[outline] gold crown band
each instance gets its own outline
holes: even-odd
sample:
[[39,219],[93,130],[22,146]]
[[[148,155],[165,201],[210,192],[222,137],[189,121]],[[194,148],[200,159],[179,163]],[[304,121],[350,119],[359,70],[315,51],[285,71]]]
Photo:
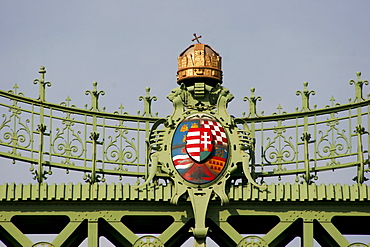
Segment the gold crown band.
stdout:
[[177,81],[179,85],[181,82],[188,79],[201,78],[206,78],[215,80],[222,84],[221,56],[220,58],[219,54],[208,45],[204,44],[193,44],[187,48],[184,52],[182,52],[178,58],[178,62]]

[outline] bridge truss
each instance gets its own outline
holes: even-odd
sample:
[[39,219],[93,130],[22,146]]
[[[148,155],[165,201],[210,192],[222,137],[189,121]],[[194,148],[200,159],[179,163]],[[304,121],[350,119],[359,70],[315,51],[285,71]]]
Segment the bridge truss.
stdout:
[[[230,118],[226,111],[226,105],[218,100],[216,115],[222,124],[230,122],[230,147],[235,151],[229,168],[222,175],[222,188],[215,184],[210,187],[201,186],[193,188],[179,184],[184,182],[179,179],[163,156],[170,153],[168,146],[171,140],[166,134],[167,129],[174,129],[181,108],[177,100],[186,89],[179,87],[169,97],[174,104],[174,114],[168,118],[161,118],[152,114],[151,105],[156,98],[150,95],[150,89],[146,88],[146,95],[139,98],[144,104],[144,110],[135,116],[123,112],[123,107],[110,114],[99,106],[99,97],[105,93],[97,89],[97,82],[85,93],[91,96],[91,103],[82,109],[72,105],[69,98],[59,105],[46,101],[46,87],[52,84],[45,80],[45,67],[40,67],[40,78],[33,81],[40,86],[38,99],[29,98],[19,91],[17,85],[10,91],[0,90],[0,154],[5,170],[7,161],[19,162],[30,168],[30,175],[37,181],[32,184],[7,183],[0,185],[0,240],[7,246],[78,246],[87,238],[89,247],[99,246],[99,237],[103,236],[116,246],[181,246],[189,237],[194,237],[194,246],[205,246],[205,239],[209,237],[220,246],[284,246],[299,236],[302,246],[313,246],[314,240],[322,246],[370,246],[367,242],[349,242],[346,236],[370,236],[370,231],[366,221],[370,219],[370,188],[366,183],[369,170],[370,128],[370,100],[363,96],[363,86],[369,83],[361,79],[361,73],[357,72],[357,80],[349,81],[355,88],[355,97],[346,104],[339,104],[332,99],[331,104],[320,109],[310,106],[310,96],[316,92],[308,90],[308,83],[296,94],[302,98],[302,106],[292,113],[286,113],[279,108],[277,113],[265,116],[257,111],[257,104],[262,98],[255,95],[255,89],[251,88],[251,95],[243,99],[249,103],[249,112],[238,118]],[[49,184],[45,181],[56,170],[80,172],[83,183]],[[344,183],[339,178],[336,183],[324,184],[315,183],[321,174],[331,172],[334,178],[340,170],[346,170],[350,182]],[[55,240],[33,243],[26,234],[56,234]],[[194,91],[199,95],[199,87],[206,93],[213,91],[200,83]],[[113,176],[119,177],[122,181],[113,183],[108,180]],[[187,88],[191,97],[201,97]],[[227,98],[228,91],[221,91],[220,96]],[[277,182],[268,183],[270,178],[277,178]],[[232,136],[232,127],[239,134]],[[292,182],[281,182],[286,178]]]

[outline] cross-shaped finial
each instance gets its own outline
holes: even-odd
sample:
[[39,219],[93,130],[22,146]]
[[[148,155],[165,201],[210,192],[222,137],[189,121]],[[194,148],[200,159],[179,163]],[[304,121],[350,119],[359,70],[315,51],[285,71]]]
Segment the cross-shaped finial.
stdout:
[[197,34],[195,33],[193,34],[195,38],[191,40],[193,41],[191,42],[197,41],[200,45],[200,43],[199,39],[203,37],[201,35],[199,36],[195,35]]

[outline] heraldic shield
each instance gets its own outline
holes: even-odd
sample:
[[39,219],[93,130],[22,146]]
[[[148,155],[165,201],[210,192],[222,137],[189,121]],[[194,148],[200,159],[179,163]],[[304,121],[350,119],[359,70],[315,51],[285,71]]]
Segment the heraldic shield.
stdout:
[[209,128],[190,128],[186,136],[186,150],[189,156],[197,162],[202,162],[208,158],[211,153],[213,149],[213,137]]
[[197,115],[190,116],[183,120],[178,126],[174,134],[172,142],[172,159],[175,167],[182,177],[189,182],[197,184],[204,184],[215,180],[225,167],[228,156],[228,140],[224,129],[216,119],[209,115],[202,114],[201,116]]

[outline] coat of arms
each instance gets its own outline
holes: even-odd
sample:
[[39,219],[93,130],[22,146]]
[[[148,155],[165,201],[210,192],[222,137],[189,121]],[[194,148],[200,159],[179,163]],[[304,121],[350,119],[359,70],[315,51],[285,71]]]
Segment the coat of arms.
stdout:
[[202,184],[213,181],[222,171],[226,163],[228,155],[228,140],[224,129],[218,121],[211,116],[207,115],[193,115],[183,120],[176,129],[172,143],[172,157],[175,167],[182,177],[191,183]]

